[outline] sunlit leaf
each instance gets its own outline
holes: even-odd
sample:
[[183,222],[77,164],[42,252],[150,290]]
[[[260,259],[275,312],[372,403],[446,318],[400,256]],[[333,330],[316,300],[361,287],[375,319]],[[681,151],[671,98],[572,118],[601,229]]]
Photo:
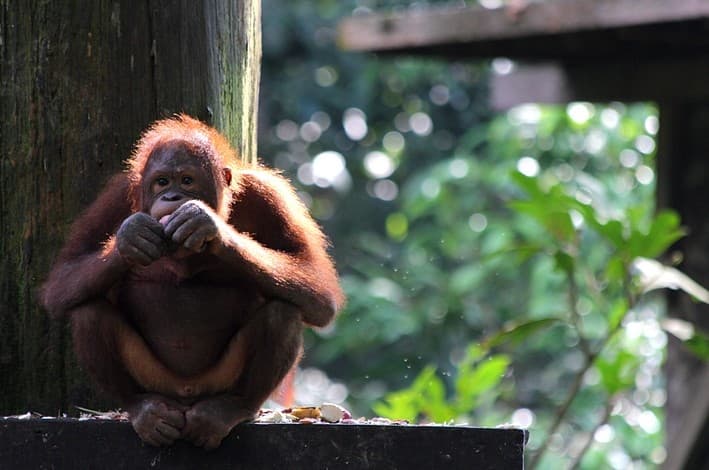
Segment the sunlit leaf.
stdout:
[[663,211],[656,216],[645,239],[644,253],[637,253],[640,256],[651,258],[661,255],[675,242],[686,235],[686,231],[680,227],[680,218],[676,213],[669,211]]
[[405,392],[393,392],[388,394],[383,401],[377,402],[372,405],[372,408],[377,415],[391,419],[400,419],[414,421],[418,415],[418,408],[415,398],[407,391]]
[[626,276],[626,266],[622,258],[616,256],[610,259],[607,264],[605,270],[605,276],[609,282],[622,283]]
[[640,215],[628,211],[633,229],[627,241],[628,251],[632,258],[639,257],[643,257],[652,258],[660,255],[676,241],[681,238],[686,234],[685,230],[679,226],[679,218],[674,212],[668,211],[664,211],[658,214],[653,220],[649,228],[644,228]]
[[640,359],[637,355],[625,350],[621,350],[610,357],[603,356],[597,359],[595,365],[600,374],[601,379],[601,383],[610,396],[633,385],[635,381],[637,370],[640,363]]
[[529,215],[535,219],[539,222],[541,222],[545,219],[546,215],[546,209],[538,204],[534,201],[530,200],[517,200],[509,202],[508,206],[517,212],[517,213]]
[[466,355],[463,362],[472,363],[476,362],[481,359],[487,354],[489,350],[487,345],[478,344],[472,343],[474,344],[469,345],[466,351]]
[[591,226],[602,236],[606,238],[615,248],[621,250],[625,248],[626,240],[624,236],[624,228],[621,222],[617,220],[610,220],[605,223],[596,223]]
[[460,404],[465,407],[473,407],[479,397],[495,387],[502,379],[510,363],[509,357],[505,355],[495,355],[481,362],[470,368],[461,368],[458,373],[455,386],[458,399]]
[[618,327],[628,311],[628,304],[626,300],[621,298],[616,301],[610,309],[608,315],[608,325],[609,331],[614,331]]
[[417,377],[409,388],[387,394],[382,401],[375,403],[372,407],[375,412],[381,416],[393,419],[402,419],[413,421],[421,414],[430,399],[440,400],[444,399],[445,390],[442,381],[436,375],[436,368],[432,366],[426,366]]
[[632,267],[637,276],[643,292],[647,292],[658,289],[665,288],[676,290],[681,290],[698,300],[705,303],[709,303],[709,291],[683,273],[676,269],[665,265],[655,260],[640,257],[633,260]]

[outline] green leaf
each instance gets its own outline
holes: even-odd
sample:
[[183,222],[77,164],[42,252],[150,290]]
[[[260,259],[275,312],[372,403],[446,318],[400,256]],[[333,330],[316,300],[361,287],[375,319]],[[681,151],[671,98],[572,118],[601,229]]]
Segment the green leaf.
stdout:
[[539,186],[538,179],[533,177],[529,177],[517,171],[513,171],[511,175],[511,179],[532,198],[536,198],[543,197],[544,193]]
[[614,331],[618,326],[625,316],[628,311],[628,302],[624,299],[618,299],[612,306],[608,314],[608,323],[609,331]]
[[612,395],[618,392],[629,388],[634,384],[638,366],[641,361],[635,354],[625,350],[620,350],[614,356],[609,358],[603,356],[597,359],[595,365],[601,376],[601,384],[608,394]]
[[542,207],[533,200],[515,200],[509,202],[508,206],[516,212],[521,214],[525,214],[530,216],[539,222],[541,222],[544,220],[546,211],[544,207]]
[[556,317],[549,317],[523,322],[514,322],[506,325],[504,329],[489,337],[482,342],[485,349],[489,349],[506,343],[513,344],[517,344],[525,340],[537,332],[549,328],[563,321]]
[[644,256],[650,258],[657,257],[663,253],[675,242],[686,235],[686,231],[680,226],[680,218],[675,212],[669,211],[664,211],[657,214],[653,221],[648,234],[647,233],[644,249],[644,253],[638,253],[637,256]]
[[472,344],[468,346],[466,352],[466,356],[462,362],[465,364],[471,364],[480,360],[488,353],[489,349],[486,345],[480,344]]
[[626,243],[623,224],[617,220],[613,220],[603,221],[601,217],[593,206],[589,204],[584,204],[576,201],[574,207],[583,217],[587,225],[607,240],[617,249],[622,249]]
[[492,389],[497,386],[502,379],[510,363],[510,358],[505,355],[496,355],[472,367],[463,367],[459,370],[455,385],[460,411],[467,410],[474,408],[481,396]]
[[386,395],[383,400],[374,404],[372,408],[378,415],[392,419],[403,419],[411,421],[415,421],[418,416],[424,413],[426,407],[445,400],[445,389],[441,379],[436,376],[436,368],[432,366],[426,366],[417,377],[409,388],[393,392]]
[[565,242],[570,242],[574,240],[576,235],[576,230],[573,224],[570,213],[566,211],[549,211],[545,221],[546,226],[552,234],[559,240]]
[[629,211],[629,217],[632,229],[627,241],[628,245],[627,250],[631,257],[644,257],[651,258],[659,256],[671,246],[676,241],[686,235],[686,231],[680,226],[680,220],[677,214],[671,211],[663,211],[657,214],[651,223],[648,229],[642,227],[643,224],[640,216]]
[[[432,387],[435,389],[441,382],[439,378],[435,374],[437,369],[433,366],[429,365],[424,368],[414,381],[411,388],[420,392],[426,391]],[[432,393],[432,395],[436,395],[436,393]],[[443,397],[442,393],[440,396]]]
[[608,262],[606,266],[605,272],[605,276],[608,282],[621,284],[623,282],[626,276],[626,267],[624,262],[622,258],[618,256],[613,256]]
[[693,336],[684,342],[684,345],[694,354],[701,359],[706,361],[709,360],[709,336],[706,335],[700,332],[696,332]]
[[407,390],[402,392],[394,392],[387,394],[383,401],[377,402],[372,405],[374,412],[379,416],[391,419],[399,419],[411,421],[415,421],[418,415],[418,407]]
[[622,249],[625,245],[626,241],[624,235],[624,228],[621,222],[617,220],[611,220],[603,224],[597,224],[593,226],[598,233],[605,238],[617,249]]

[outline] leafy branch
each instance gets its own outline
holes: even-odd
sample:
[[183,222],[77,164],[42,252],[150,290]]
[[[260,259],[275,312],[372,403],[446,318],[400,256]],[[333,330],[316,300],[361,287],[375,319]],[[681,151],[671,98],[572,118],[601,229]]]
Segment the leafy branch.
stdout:
[[[512,178],[528,197],[508,204],[519,217],[531,218],[542,230],[543,235],[514,242],[523,248],[519,259],[525,262],[537,256],[552,259],[554,270],[562,274],[566,287],[566,314],[540,318],[523,318],[468,348],[465,358],[459,363],[453,378],[448,380],[439,376],[434,366],[426,366],[408,388],[387,394],[373,409],[382,416],[413,421],[421,419],[439,422],[448,422],[473,415],[482,404],[491,402],[500,395],[500,384],[509,371],[514,356],[495,351],[527,340],[552,326],[561,324],[575,332],[583,359],[580,369],[575,372],[562,402],[555,412],[540,444],[530,463],[530,469],[539,467],[552,439],[564,423],[570,421],[573,405],[585,389],[584,379],[592,369],[600,376],[600,390],[614,401],[633,389],[635,376],[643,361],[624,343],[623,324],[629,314],[640,307],[645,294],[659,288],[681,289],[701,302],[709,300],[709,292],[677,270],[652,259],[662,254],[685,233],[676,214],[665,210],[652,217],[628,210],[621,218],[610,218],[592,205],[580,202],[560,185],[516,174]],[[666,331],[679,337],[691,349],[701,356],[709,357],[709,339],[674,321],[661,323]],[[597,315],[604,319],[605,329],[603,333],[585,327],[585,317],[589,313],[578,308],[583,297],[596,299]],[[578,465],[592,446],[593,432],[609,420],[612,409],[610,403],[581,450],[572,459]],[[589,244],[604,246],[605,260],[587,261],[585,251]],[[495,254],[515,253],[514,246]]]
[[[545,189],[540,186],[539,180],[518,174],[512,177],[528,193],[529,199],[512,202],[511,207],[519,213],[530,216],[553,237],[546,249],[553,254],[557,268],[566,274],[569,294],[569,326],[575,330],[579,338],[579,347],[584,357],[583,365],[573,377],[567,395],[555,414],[544,440],[530,462],[530,468],[537,468],[561,424],[567,420],[572,405],[582,389],[584,377],[593,367],[599,371],[605,391],[614,397],[633,386],[632,376],[626,371],[636,369],[639,361],[634,355],[624,351],[617,352],[613,361],[604,359],[604,350],[620,331],[627,314],[636,308],[642,294],[658,288],[681,289],[702,301],[709,302],[709,293],[685,275],[650,258],[660,255],[685,234],[676,215],[670,211],[661,212],[648,222],[632,215],[625,220],[607,220],[590,204],[584,204],[566,193],[561,184]],[[583,224],[595,232],[610,247],[608,281],[620,284],[619,298],[607,319],[608,331],[591,346],[591,341],[584,333],[578,309],[579,287],[577,280],[578,263],[583,260],[578,254],[580,250],[580,233],[573,223],[574,213],[582,218]],[[579,464],[590,447],[590,442],[574,460]],[[697,337],[693,335],[692,340],[697,343]]]

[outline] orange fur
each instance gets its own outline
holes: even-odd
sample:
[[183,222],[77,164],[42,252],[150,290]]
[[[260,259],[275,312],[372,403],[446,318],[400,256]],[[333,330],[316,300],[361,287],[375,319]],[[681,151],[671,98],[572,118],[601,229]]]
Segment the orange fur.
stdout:
[[244,339],[237,333],[232,339],[217,363],[202,373],[188,377],[182,377],[169,369],[157,359],[137,332],[123,322],[116,333],[117,339],[118,353],[129,374],[146,390],[172,397],[189,398],[214,394],[228,389],[237,381],[243,370],[246,360],[246,349]]
[[213,170],[227,168],[235,175],[245,166],[239,159],[236,152],[219,132],[198,120],[184,114],[180,114],[173,117],[157,121],[146,130],[136,144],[132,154],[126,162],[130,184],[130,200],[134,202],[132,207],[134,211],[139,211],[141,202],[140,189],[142,185],[142,175],[149,160],[156,149],[170,142],[177,141],[185,142],[191,149],[192,153],[205,160],[205,165],[211,170],[218,187],[222,188],[220,207],[225,210],[219,214],[224,218],[228,218],[231,201],[232,188],[238,186],[238,180],[232,182],[231,188],[227,185],[222,172]]
[[[278,172],[259,165],[244,165],[221,133],[188,116],[182,115],[155,122],[141,137],[127,162],[127,171],[114,177],[96,200],[76,221],[42,292],[43,303],[52,316],[69,315],[73,323],[74,344],[80,362],[102,387],[127,401],[144,392],[197,400],[216,394],[232,394],[247,411],[259,406],[283,381],[287,388],[301,351],[303,324],[321,327],[329,323],[345,301],[334,266],[327,253],[328,242],[286,179]],[[206,208],[201,215],[219,231],[207,250],[182,258],[169,253],[145,267],[129,265],[117,250],[116,233],[122,222],[142,208],[143,175],[152,155],[177,140],[209,170],[220,196],[216,208]],[[193,351],[207,351],[200,357],[161,346],[165,337],[189,339]],[[178,374],[167,365],[178,366],[183,358],[192,360],[191,373]],[[200,323],[203,309],[211,314],[211,323]],[[198,307],[191,310],[183,305],[195,299]],[[227,184],[224,169],[231,171],[231,184]],[[182,282],[187,291],[170,290]],[[174,322],[176,312],[181,315],[182,323]],[[195,325],[201,328],[201,335],[193,331]]]

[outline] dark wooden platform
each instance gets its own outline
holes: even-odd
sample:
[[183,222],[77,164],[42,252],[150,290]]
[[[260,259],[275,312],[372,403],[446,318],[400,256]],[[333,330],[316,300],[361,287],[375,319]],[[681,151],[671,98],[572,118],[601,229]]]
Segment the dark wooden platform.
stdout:
[[527,435],[526,431],[515,429],[497,429],[451,426],[424,426],[313,424],[249,424],[238,426],[216,451],[207,452],[180,441],[170,448],[154,448],[142,443],[127,422],[99,420],[80,421],[73,419],[30,420],[4,419],[0,421],[0,468],[17,469],[207,469],[270,469],[274,468],[303,469],[490,469],[523,469],[523,451]]

